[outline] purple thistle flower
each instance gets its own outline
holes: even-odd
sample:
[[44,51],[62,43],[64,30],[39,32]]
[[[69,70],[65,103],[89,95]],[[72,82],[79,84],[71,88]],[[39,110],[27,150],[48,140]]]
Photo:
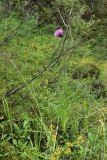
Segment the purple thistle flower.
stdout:
[[57,29],[54,33],[54,36],[57,37],[62,37],[64,34],[64,32],[62,28],[59,28],[61,29]]

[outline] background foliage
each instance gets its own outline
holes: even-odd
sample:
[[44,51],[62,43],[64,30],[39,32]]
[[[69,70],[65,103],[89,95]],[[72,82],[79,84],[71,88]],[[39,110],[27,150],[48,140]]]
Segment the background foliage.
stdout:
[[[48,1],[50,0],[36,0],[27,1],[11,0],[1,0],[0,4],[0,78],[0,159],[7,160],[61,160],[107,160],[107,144],[106,140],[107,136],[106,132],[107,128],[107,73],[106,74],[107,66],[107,29],[106,25],[107,21],[107,4],[106,0],[101,1],[77,0],[61,1],[57,0]],[[29,84],[27,82],[49,64],[52,57],[58,59],[53,66],[49,68],[40,76]],[[60,39],[58,39],[53,36],[55,30],[60,27],[64,28],[65,35]],[[26,86],[11,96],[4,96],[4,93],[10,93],[23,84]],[[59,53],[63,54],[60,58]],[[66,30],[68,30],[67,34],[66,36]]]

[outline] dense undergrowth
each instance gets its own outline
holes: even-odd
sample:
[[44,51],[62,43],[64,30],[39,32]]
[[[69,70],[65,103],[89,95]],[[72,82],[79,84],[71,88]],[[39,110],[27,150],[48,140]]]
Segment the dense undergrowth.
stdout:
[[[107,118],[107,50],[107,41],[105,37],[106,29],[101,32],[102,26],[97,26],[96,35],[74,50],[66,53],[61,62],[58,63],[53,67],[46,71],[38,78],[24,88],[8,98],[3,97],[0,106],[0,159],[7,160],[53,160],[107,160],[107,123],[106,125]],[[28,81],[45,66],[49,63],[53,53],[57,48],[61,40],[54,37],[53,32],[57,27],[53,25],[49,25],[41,28],[36,27],[33,21],[26,21],[26,24],[22,23],[20,28],[15,37],[9,39],[8,43],[2,44],[0,51],[0,93],[1,97],[8,90]],[[0,41],[2,42],[3,38],[7,36],[20,22],[13,15],[2,20],[0,26]]]

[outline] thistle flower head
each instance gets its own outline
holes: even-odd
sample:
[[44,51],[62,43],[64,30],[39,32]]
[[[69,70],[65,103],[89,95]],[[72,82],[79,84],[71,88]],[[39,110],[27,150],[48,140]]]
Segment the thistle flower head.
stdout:
[[54,36],[57,37],[62,37],[64,35],[64,31],[61,27],[60,29],[58,29],[54,32]]

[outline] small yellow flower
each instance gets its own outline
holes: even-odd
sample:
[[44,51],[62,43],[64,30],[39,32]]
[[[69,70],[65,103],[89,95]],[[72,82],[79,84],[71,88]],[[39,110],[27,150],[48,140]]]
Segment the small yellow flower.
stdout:
[[104,107],[99,110],[103,113],[107,113],[107,107]]
[[93,64],[97,66],[98,65],[94,59],[92,58],[84,58],[86,59],[82,59],[80,62],[81,65],[88,64]]
[[71,154],[71,148],[68,147],[65,151],[64,149],[64,154],[67,155]]
[[65,145],[68,147],[73,147],[74,144],[70,142],[66,142]]
[[49,127],[49,128],[52,133],[55,129],[53,128],[55,128],[53,124],[51,123]]
[[49,128],[51,135],[51,139],[52,143],[54,143],[55,145],[56,141],[57,133],[54,125],[51,123],[51,126],[50,124]]
[[59,160],[62,150],[62,148],[61,148],[58,146],[57,146],[54,153],[52,155],[50,159],[51,160]]
[[85,136],[81,135],[80,135],[77,140],[77,144],[79,145],[83,143],[84,143],[85,139]]
[[48,79],[47,79],[44,81],[45,85],[48,85]]
[[56,140],[56,134],[53,134],[52,136],[52,140],[55,144]]

